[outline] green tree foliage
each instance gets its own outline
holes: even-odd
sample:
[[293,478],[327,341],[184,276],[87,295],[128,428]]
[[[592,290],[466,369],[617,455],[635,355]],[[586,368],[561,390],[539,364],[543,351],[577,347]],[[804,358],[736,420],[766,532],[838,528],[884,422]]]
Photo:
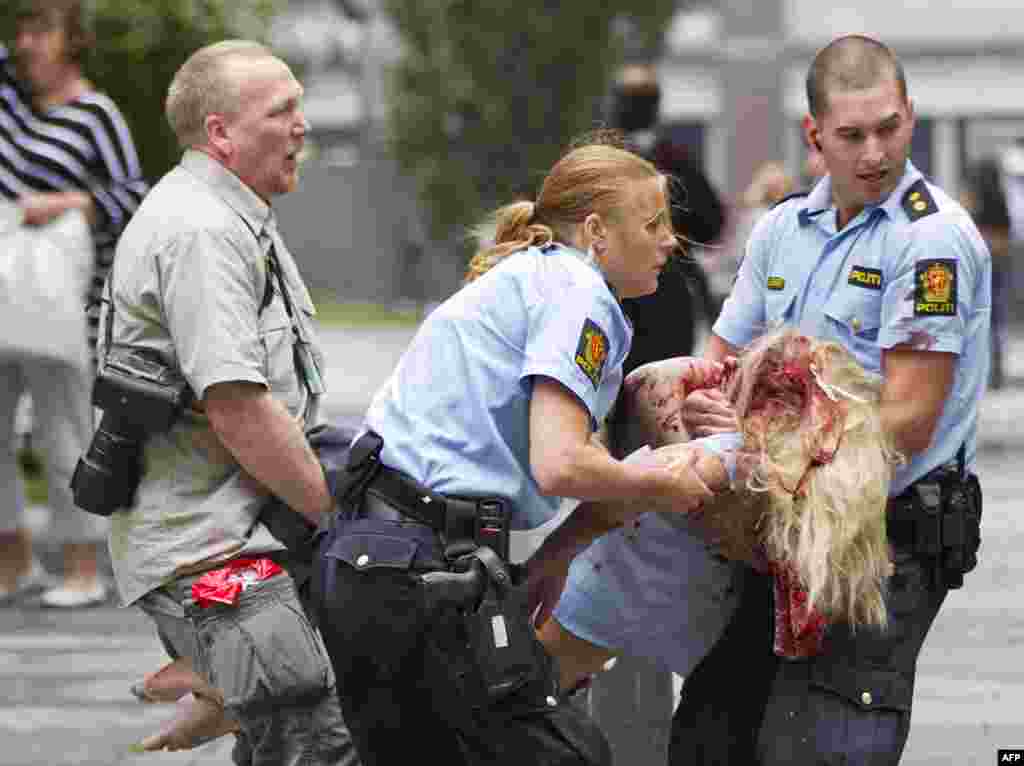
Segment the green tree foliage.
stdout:
[[645,50],[656,56],[660,54],[664,35],[667,26],[675,13],[701,5],[715,5],[711,0],[641,0],[643,1],[624,5],[629,17],[635,25],[641,44]]
[[[404,44],[402,53],[392,72],[388,138],[400,163],[414,178],[431,216],[433,235],[440,239],[476,222],[486,210],[515,198],[534,198],[544,174],[573,136],[599,125],[610,79],[622,58],[622,43],[612,23],[618,13],[633,12],[640,3],[544,0],[384,0],[384,9],[395,23]],[[640,29],[650,43],[672,12],[673,1],[650,2]]]
[[[112,98],[124,114],[131,128],[147,178],[155,180],[177,162],[180,152],[164,117],[164,99],[172,76],[191,53],[206,44],[231,37],[264,38],[268,19],[284,4],[284,0],[92,0],[90,17],[97,42],[85,65],[85,73],[96,86]],[[8,13],[0,22],[4,41],[13,40],[13,23]]]

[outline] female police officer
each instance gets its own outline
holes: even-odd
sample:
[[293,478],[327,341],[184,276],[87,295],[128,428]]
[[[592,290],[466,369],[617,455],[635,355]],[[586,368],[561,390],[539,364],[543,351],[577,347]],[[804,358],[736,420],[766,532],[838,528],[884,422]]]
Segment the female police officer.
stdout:
[[[615,400],[632,334],[618,300],[655,291],[660,271],[676,246],[666,202],[665,179],[646,161],[604,139],[578,145],[558,160],[543,183],[537,201],[514,203],[495,212],[495,241],[476,255],[472,269],[482,274],[431,313],[368,411],[365,434],[353,444],[348,498],[320,546],[317,584],[321,629],[336,671],[343,710],[365,765],[399,763],[413,747],[444,763],[606,763],[609,756],[603,737],[581,713],[559,701],[554,667],[528,626],[525,587],[518,569],[507,570],[507,529],[531,530],[555,517],[561,499],[647,498],[686,512],[710,494],[691,466],[619,463],[590,439]],[[461,590],[458,571],[488,572],[485,595]],[[538,553],[528,566],[535,572],[559,570]],[[467,564],[465,554],[475,549],[484,567]]]

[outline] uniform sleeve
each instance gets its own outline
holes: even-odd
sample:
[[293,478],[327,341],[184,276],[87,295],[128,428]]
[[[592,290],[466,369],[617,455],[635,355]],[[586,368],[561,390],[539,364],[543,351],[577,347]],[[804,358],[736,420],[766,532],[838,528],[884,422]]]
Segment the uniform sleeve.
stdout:
[[262,281],[255,273],[250,242],[247,247],[225,232],[196,232],[179,238],[170,250],[158,256],[164,313],[181,368],[197,397],[201,398],[209,386],[217,382],[245,381],[267,385],[265,373],[265,357],[259,333],[258,312],[262,297],[257,287]]
[[528,328],[521,380],[536,376],[549,377],[563,384],[581,400],[594,420],[599,421],[602,417],[600,390],[602,383],[619,369],[628,351],[630,336],[621,309],[605,288],[598,292],[589,287],[571,286],[556,299],[542,300],[532,309]]
[[775,212],[769,212],[754,226],[749,238],[732,288],[713,327],[713,332],[731,345],[738,347],[746,346],[764,329],[766,322],[765,294],[770,246],[774,240],[774,228]]
[[976,313],[990,307],[978,305],[979,286],[986,277],[989,258],[986,246],[971,224],[966,225],[949,216],[939,213],[921,220],[909,227],[906,239],[895,248],[898,255],[886,281],[888,285],[884,293],[878,342],[883,349],[908,342],[923,350],[961,354],[965,337]]

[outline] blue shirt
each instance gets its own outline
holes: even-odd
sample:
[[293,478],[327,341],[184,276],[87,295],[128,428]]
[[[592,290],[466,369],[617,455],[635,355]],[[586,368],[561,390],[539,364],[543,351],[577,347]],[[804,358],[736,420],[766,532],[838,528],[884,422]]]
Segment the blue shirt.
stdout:
[[989,326],[991,306],[991,260],[989,250],[965,209],[926,179],[908,161],[898,186],[882,203],[866,207],[841,230],[836,231],[836,209],[832,202],[830,177],[823,178],[807,196],[786,200],[764,216],[753,231],[734,286],[712,331],[737,348],[745,345],[764,330],[785,323],[818,338],[839,341],[869,371],[880,373],[882,351],[907,342],[919,349],[957,354],[953,387],[945,403],[931,446],[895,471],[890,491],[893,496],[936,467],[953,459],[963,443],[969,468],[975,460],[979,402],[987,384],[989,368]]
[[622,382],[622,365],[632,339],[632,329],[597,266],[583,253],[562,245],[518,251],[441,304],[423,323],[392,375],[372,401],[365,424],[384,438],[383,463],[406,473],[434,491],[445,494],[501,496],[513,503],[512,528],[532,529],[556,515],[560,498],[543,495],[531,474],[529,456],[529,406],[535,376],[551,377],[573,392],[590,414],[594,428],[607,416]]
[[[687,514],[650,512],[600,537],[574,558],[554,616],[562,627],[586,641],[628,655],[656,660],[678,674],[687,675],[713,646],[737,607],[739,592],[733,587],[740,565],[715,556]],[[735,450],[742,446],[740,434],[719,434],[690,442],[721,457],[733,478],[735,470]]]

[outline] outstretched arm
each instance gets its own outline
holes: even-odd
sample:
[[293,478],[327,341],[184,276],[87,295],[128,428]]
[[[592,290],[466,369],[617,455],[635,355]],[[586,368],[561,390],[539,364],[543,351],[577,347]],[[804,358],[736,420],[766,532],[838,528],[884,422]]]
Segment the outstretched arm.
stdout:
[[[541,626],[548,619],[561,594],[569,567],[574,557],[602,535],[619,527],[650,510],[673,510],[659,501],[628,499],[584,502],[571,513],[562,525],[547,537],[528,563],[531,613],[538,609],[534,623]],[[626,463],[653,463],[663,465],[684,465],[701,479],[711,492],[717,492],[729,487],[729,475],[722,458],[714,452],[692,444],[674,444],[647,453]]]
[[640,498],[671,500],[677,504],[695,507],[710,494],[693,472],[681,465],[671,466],[661,462],[631,463],[617,460],[591,441],[590,414],[571,391],[553,379],[540,377],[535,379],[530,408],[530,464],[533,477],[544,494],[583,500],[630,500]]

